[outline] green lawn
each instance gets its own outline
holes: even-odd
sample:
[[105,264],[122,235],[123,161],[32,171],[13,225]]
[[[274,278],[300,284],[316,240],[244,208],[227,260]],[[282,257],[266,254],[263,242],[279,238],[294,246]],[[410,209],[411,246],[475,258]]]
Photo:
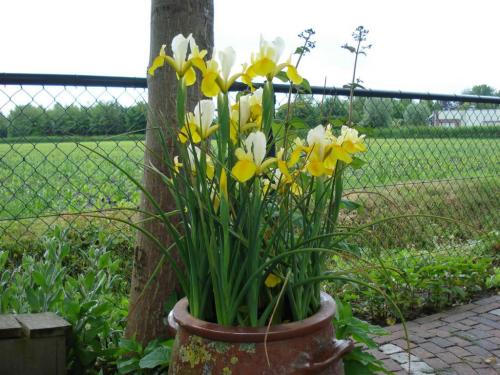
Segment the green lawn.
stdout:
[[[107,162],[74,142],[66,143],[0,144],[0,238],[2,234],[1,227],[12,226],[12,218],[28,218],[55,213],[87,211],[106,208],[136,206],[140,194],[132,183]],[[499,141],[494,139],[373,139],[368,141],[370,150],[362,157],[369,162],[361,169],[348,172],[344,188],[348,189],[439,180],[472,179],[497,176],[500,159]],[[139,141],[101,141],[81,143],[88,147],[94,147],[114,160],[139,179],[142,173],[143,144]],[[494,178],[492,188],[498,189],[498,179]]]
[[[112,165],[75,143],[0,144],[0,209],[0,218],[29,217],[47,213],[62,212],[75,212],[99,208],[120,207],[133,205],[138,199],[138,191],[125,176],[114,170]],[[497,140],[474,139],[470,140],[458,139],[449,140],[433,139],[421,139],[417,140],[405,139],[369,140],[369,152],[362,157],[369,162],[361,169],[348,173],[346,177],[346,188],[368,187],[426,180],[456,179],[495,176],[498,172],[497,167],[500,162],[500,154]],[[138,141],[83,142],[86,147],[94,147],[114,160],[120,162],[121,166],[133,175],[140,179],[143,144]]]

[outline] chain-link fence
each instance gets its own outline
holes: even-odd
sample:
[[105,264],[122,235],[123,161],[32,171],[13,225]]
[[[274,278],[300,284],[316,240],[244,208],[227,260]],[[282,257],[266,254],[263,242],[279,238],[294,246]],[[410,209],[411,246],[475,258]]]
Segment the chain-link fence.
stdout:
[[[85,213],[97,212],[130,217],[133,213],[127,209],[138,205],[139,192],[123,175],[86,148],[94,148],[116,161],[134,176],[141,178],[146,120],[146,79],[107,77],[0,74],[0,247],[33,246],[39,237],[55,225],[69,227],[83,236],[89,228],[97,228],[104,233],[131,240],[133,232],[111,221],[92,218]],[[348,199],[362,203],[363,208],[344,210],[343,220],[346,225],[367,223],[391,216],[405,217],[368,228],[369,233],[358,240],[364,244],[387,248],[430,247],[441,241],[472,239],[483,233],[498,229],[500,206],[500,142],[500,98],[438,95],[364,90],[356,90],[353,102],[353,120],[367,136],[369,151],[363,156],[367,164],[347,175],[345,186]],[[306,132],[309,127],[328,122],[335,126],[345,123],[348,113],[348,89],[312,88],[312,94],[292,94],[290,122],[295,130]],[[283,121],[288,106],[287,87],[277,85],[277,121]]]

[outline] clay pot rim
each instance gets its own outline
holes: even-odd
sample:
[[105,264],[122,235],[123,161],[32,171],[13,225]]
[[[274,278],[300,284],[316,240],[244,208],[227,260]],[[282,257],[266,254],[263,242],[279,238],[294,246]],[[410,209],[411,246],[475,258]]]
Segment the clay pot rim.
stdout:
[[332,297],[328,293],[321,292],[321,303],[320,308],[317,313],[303,320],[294,322],[275,325],[271,325],[266,337],[267,327],[254,327],[224,326],[214,323],[203,321],[195,318],[188,313],[188,301],[186,297],[178,301],[169,315],[169,324],[172,329],[176,330],[176,323],[184,329],[193,334],[205,338],[218,341],[247,343],[252,342],[262,342],[266,339],[267,342],[283,340],[310,334],[315,331],[327,327],[336,311],[336,305]]

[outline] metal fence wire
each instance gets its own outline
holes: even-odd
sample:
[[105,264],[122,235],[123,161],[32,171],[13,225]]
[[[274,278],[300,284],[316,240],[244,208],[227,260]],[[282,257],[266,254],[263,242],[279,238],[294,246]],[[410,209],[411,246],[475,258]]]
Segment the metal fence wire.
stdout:
[[[123,209],[138,206],[139,192],[123,175],[83,146],[94,148],[116,161],[136,177],[141,178],[146,120],[147,85],[145,79],[133,78],[50,75],[0,74],[0,248],[37,246],[37,240],[55,226],[67,227],[81,237],[93,229],[130,242],[135,234],[130,230],[111,221],[92,218],[85,213],[113,211],[113,215],[131,217],[132,212]],[[362,168],[349,172],[345,184],[346,194],[350,200],[362,203],[362,208],[342,211],[345,225],[360,225],[389,216],[416,215],[370,227],[367,234],[356,240],[363,245],[384,248],[428,248],[443,242],[471,240],[491,231],[498,230],[500,206],[500,142],[500,98],[361,90],[356,90],[353,105],[353,120],[367,136],[369,151],[362,157],[368,162]],[[299,132],[321,123],[342,124],[347,116],[349,91],[345,89],[313,87],[311,93],[293,93],[291,122]],[[285,119],[288,86],[276,85],[277,122]],[[438,219],[429,216],[447,217],[455,221]]]

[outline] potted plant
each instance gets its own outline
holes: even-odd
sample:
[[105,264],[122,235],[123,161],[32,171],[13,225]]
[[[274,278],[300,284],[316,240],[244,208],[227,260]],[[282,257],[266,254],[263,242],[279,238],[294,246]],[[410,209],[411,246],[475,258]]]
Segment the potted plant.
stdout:
[[[346,169],[362,164],[355,154],[366,151],[363,136],[349,126],[334,129],[329,125],[318,125],[303,134],[288,123],[280,124],[274,121],[275,108],[273,82],[276,76],[298,86],[304,81],[290,59],[281,61],[284,43],[280,37],[271,42],[261,38],[259,50],[238,73],[232,72],[236,54],[231,47],[220,51],[209,60],[206,51],[200,51],[193,37],[178,35],[172,41],[172,56],[167,55],[164,45],[149,70],[149,75],[168,63],[178,75],[177,124],[172,124],[175,153],[166,153],[167,173],[162,173],[157,166],[147,166],[162,174],[165,184],[176,204],[176,212],[163,213],[151,196],[144,192],[158,210],[152,214],[163,221],[178,251],[181,264],[177,264],[170,254],[170,249],[164,249],[166,256],[170,259],[186,297],[178,302],[169,316],[169,325],[177,332],[169,374],[342,374],[341,357],[354,347],[350,341],[336,341],[331,320],[335,312],[335,304],[331,297],[321,291],[327,257],[346,251],[340,244],[349,234],[337,227],[339,211],[346,202],[342,199],[343,175]],[[186,107],[186,96],[199,75],[201,92],[205,97],[192,110]],[[237,79],[249,87],[232,99],[227,92]],[[166,151],[170,150],[164,135],[158,132]],[[255,84],[256,77],[262,77],[262,85]]]

